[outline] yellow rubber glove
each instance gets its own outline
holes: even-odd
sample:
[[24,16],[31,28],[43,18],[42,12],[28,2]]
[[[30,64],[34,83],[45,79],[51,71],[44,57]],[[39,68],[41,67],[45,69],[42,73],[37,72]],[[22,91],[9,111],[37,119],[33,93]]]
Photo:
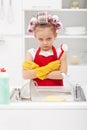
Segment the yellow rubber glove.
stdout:
[[35,63],[32,61],[24,61],[24,63],[22,65],[23,69],[26,70],[34,69],[39,68],[39,65]]
[[43,80],[45,79],[46,75],[52,71],[57,70],[60,68],[60,61],[58,60],[51,62],[45,66],[40,67],[35,69],[36,76],[40,79]]

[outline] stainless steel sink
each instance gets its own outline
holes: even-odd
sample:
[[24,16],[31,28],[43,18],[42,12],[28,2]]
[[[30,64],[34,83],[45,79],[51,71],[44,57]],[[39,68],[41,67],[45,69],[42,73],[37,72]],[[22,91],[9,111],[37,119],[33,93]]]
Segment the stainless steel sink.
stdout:
[[[11,93],[11,94],[10,98],[11,102],[20,101],[42,101],[40,99],[40,95],[42,99],[42,96],[41,95],[43,94],[43,90],[42,92],[37,94],[38,95],[33,98],[31,98],[30,93],[30,92],[27,93],[27,97],[22,97],[21,94],[21,89],[14,89]],[[67,92],[63,93],[65,92],[61,93],[58,92],[59,96],[63,94],[65,95],[62,95],[68,98],[69,96],[69,99],[71,95],[73,97],[73,101],[71,98],[71,100],[67,100],[67,103],[69,101],[82,102],[86,101],[86,98],[83,90],[81,86],[75,86],[73,89],[73,94],[71,93],[65,93]],[[56,94],[57,96],[57,91],[56,93],[54,92],[53,91],[54,96]],[[24,91],[26,90],[24,89],[22,89],[22,94],[23,92]],[[46,91],[45,95],[47,96],[48,91],[47,93]],[[29,85],[28,88],[29,90]],[[29,93],[29,97],[28,95]],[[33,99],[35,100],[32,100]]]

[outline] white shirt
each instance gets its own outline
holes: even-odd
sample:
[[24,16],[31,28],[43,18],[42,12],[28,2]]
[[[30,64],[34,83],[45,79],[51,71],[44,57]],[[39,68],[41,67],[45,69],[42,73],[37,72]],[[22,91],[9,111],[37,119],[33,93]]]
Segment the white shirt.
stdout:
[[[54,54],[52,53],[54,52],[48,51],[40,51],[39,55],[42,55],[46,57]],[[32,48],[27,51],[28,52],[32,55],[33,60],[34,60],[37,50],[37,49]],[[57,49],[56,48],[57,56],[58,58],[59,56],[62,51],[60,47]]]

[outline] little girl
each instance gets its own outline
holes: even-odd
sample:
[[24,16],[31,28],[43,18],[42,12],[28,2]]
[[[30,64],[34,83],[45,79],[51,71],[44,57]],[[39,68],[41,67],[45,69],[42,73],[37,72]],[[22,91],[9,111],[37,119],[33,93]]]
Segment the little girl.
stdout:
[[26,79],[31,79],[36,82],[38,86],[63,86],[63,75],[68,72],[67,71],[66,53],[64,52],[63,45],[59,45],[61,46],[59,48],[55,48],[53,45],[53,44],[56,39],[58,34],[58,30],[60,29],[62,24],[60,22],[58,16],[54,15],[52,16],[47,14],[47,12],[40,12],[42,13],[38,13],[37,17],[34,17],[30,20],[28,30],[29,33],[33,34],[39,45],[39,48],[37,49],[31,48],[33,49],[29,49],[26,55],[26,59],[23,64],[23,78]]

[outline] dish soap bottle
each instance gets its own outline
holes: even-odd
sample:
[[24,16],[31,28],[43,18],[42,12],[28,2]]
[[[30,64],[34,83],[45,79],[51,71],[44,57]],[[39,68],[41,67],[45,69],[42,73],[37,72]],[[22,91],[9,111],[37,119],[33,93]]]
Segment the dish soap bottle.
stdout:
[[9,78],[8,74],[4,68],[1,68],[0,71],[0,104],[8,104],[10,102],[10,98],[9,85]]

